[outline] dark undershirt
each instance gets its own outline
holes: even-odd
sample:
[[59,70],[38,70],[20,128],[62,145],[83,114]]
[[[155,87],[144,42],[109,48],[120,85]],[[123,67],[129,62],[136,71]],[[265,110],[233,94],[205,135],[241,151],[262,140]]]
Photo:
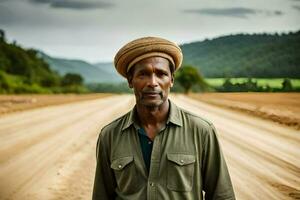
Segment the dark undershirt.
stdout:
[[149,173],[151,159],[151,155],[153,146],[153,142],[147,135],[144,129],[143,128],[139,128],[138,130],[138,134],[141,148],[145,165],[147,169],[148,173]]

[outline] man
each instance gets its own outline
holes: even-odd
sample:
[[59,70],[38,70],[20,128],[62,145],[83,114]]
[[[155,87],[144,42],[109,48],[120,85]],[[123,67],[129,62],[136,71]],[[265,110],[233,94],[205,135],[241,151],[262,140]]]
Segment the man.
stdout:
[[180,48],[175,44],[165,39],[154,37],[147,37],[132,41],[119,50],[115,57],[115,66],[118,72],[128,80],[129,87],[133,88],[136,100],[136,105],[130,112],[112,122],[103,128],[100,134],[97,146],[97,163],[93,195],[94,200],[128,199],[133,200],[155,200],[212,199],[235,199],[233,190],[227,167],[216,136],[216,131],[212,123],[204,119],[179,108],[168,99],[169,92],[174,82],[174,72],[180,67],[182,60],[182,54]]

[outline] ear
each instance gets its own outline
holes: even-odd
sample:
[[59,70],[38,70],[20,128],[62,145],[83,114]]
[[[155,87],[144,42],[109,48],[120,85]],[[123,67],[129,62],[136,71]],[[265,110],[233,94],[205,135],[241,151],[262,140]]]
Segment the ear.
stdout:
[[132,80],[132,76],[129,74],[128,73],[127,80],[129,88],[133,88]]
[[172,73],[171,76],[171,89],[173,87],[174,83],[174,73]]

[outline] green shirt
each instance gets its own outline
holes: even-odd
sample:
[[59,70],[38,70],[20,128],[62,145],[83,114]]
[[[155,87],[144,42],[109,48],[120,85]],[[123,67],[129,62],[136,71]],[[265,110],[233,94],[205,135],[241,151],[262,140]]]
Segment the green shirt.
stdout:
[[165,128],[158,133],[153,142],[149,174],[145,165],[137,131],[135,126],[136,122],[135,111],[135,107],[133,110],[104,127],[101,131],[97,145],[97,162],[93,195],[93,200],[110,200],[117,199],[140,200],[182,200],[186,199],[190,200],[213,199],[235,199],[233,188],[224,158],[219,145],[214,126],[208,121],[200,117],[179,108],[170,101],[170,107],[169,116]]

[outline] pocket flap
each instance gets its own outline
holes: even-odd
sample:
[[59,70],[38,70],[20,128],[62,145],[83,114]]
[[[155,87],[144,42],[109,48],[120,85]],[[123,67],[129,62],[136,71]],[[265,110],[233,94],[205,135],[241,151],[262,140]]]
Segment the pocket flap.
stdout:
[[181,166],[191,164],[195,162],[195,157],[194,155],[178,154],[172,153],[168,153],[167,156],[168,160],[173,162]]
[[133,161],[133,156],[126,156],[128,157],[124,157],[118,158],[112,161],[111,166],[112,169],[117,170],[121,170],[126,166]]

